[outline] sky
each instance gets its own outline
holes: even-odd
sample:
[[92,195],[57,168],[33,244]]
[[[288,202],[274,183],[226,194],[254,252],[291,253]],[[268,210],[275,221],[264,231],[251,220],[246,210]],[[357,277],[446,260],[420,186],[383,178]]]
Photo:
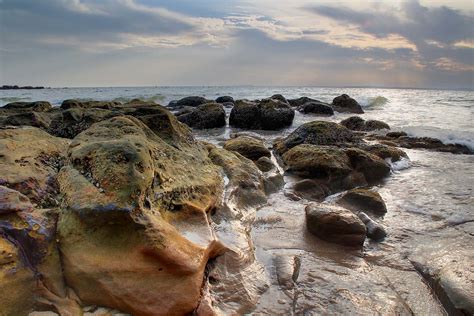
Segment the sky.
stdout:
[[0,0],[0,84],[39,85],[60,87],[69,86],[246,85],[277,86],[366,86],[432,88],[463,88],[474,89],[474,0],[390,0],[368,1],[349,0],[331,1],[283,0],[22,0]]

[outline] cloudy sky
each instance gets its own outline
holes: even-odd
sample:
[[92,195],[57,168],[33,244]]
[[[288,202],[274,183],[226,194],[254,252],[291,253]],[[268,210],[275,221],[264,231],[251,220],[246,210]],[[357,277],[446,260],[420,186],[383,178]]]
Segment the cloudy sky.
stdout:
[[404,0],[368,1],[346,0],[337,1],[277,0],[9,0],[0,0],[0,84],[11,84],[59,86],[129,86],[152,85],[297,85],[320,86],[358,86],[474,88],[474,5],[472,0]]

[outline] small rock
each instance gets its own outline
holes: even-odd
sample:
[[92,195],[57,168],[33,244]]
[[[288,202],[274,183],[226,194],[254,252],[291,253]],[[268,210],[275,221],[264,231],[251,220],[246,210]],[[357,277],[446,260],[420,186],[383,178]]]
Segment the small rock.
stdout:
[[379,193],[374,191],[369,190],[360,188],[350,190],[346,193],[339,199],[337,203],[353,211],[359,211],[370,212],[377,215],[384,215],[387,211],[385,203]]
[[376,241],[379,241],[383,239],[387,236],[387,234],[383,226],[379,224],[373,220],[366,214],[364,212],[360,212],[359,211],[358,216],[365,225],[367,230],[367,237],[368,237]]

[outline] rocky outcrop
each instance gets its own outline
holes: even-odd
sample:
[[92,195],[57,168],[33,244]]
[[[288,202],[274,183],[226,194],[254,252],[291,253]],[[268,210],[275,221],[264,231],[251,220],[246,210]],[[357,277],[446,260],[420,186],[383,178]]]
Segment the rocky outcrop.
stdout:
[[[138,119],[127,116],[113,118],[96,124],[77,136],[68,148],[68,165],[61,169],[59,177],[60,188],[65,197],[64,208],[59,217],[58,230],[66,282],[85,304],[111,307],[134,314],[149,314],[190,313],[198,306],[206,262],[220,250],[212,235],[206,215],[219,204],[223,185],[218,168],[208,160],[205,148],[197,144],[192,147],[183,146],[186,140],[169,145]],[[176,138],[188,137],[177,133]]]
[[226,125],[226,116],[225,111],[222,105],[218,103],[206,103],[198,106],[188,111],[184,111],[184,112],[176,115],[179,121],[193,128],[200,129],[217,128],[222,127]]
[[28,197],[17,191],[4,186],[0,186],[0,215],[11,213],[20,212],[31,212],[34,207],[30,201]]
[[334,115],[334,111],[330,105],[322,102],[313,101],[311,102],[307,102],[302,105],[297,107],[298,111],[304,114],[308,114],[308,113],[321,115],[325,116],[329,116]]
[[332,105],[334,110],[338,112],[346,112],[360,114],[364,113],[361,106],[360,105],[357,101],[346,94],[343,94],[333,99]]
[[371,131],[385,129],[390,129],[390,126],[386,123],[381,121],[375,120],[369,120],[365,121],[365,120],[358,116],[352,116],[340,122],[340,124],[346,127],[351,130],[358,131]]
[[367,189],[359,188],[351,190],[346,193],[338,200],[338,204],[339,204],[349,209],[357,212],[360,211],[367,212],[378,215],[384,215],[387,211],[385,203],[379,193]]
[[416,137],[406,136],[406,134],[402,132],[397,132],[393,133],[389,133],[385,136],[379,136],[373,135],[374,138],[381,140],[387,140],[401,147],[412,149],[425,149],[442,152],[449,152],[455,154],[473,154],[474,152],[468,147],[466,145],[454,143],[455,144],[445,144],[440,140],[435,138],[427,137]]
[[255,102],[244,100],[240,100],[236,101],[235,105],[232,109],[229,120],[229,124],[234,127],[246,129],[278,130],[291,125],[294,118],[294,111],[288,104],[276,99],[265,99],[259,102]]
[[307,228],[311,233],[324,240],[347,246],[362,247],[366,237],[366,229],[364,224],[356,215],[349,211],[338,207],[313,203],[311,203],[305,208],[306,218],[306,224]]
[[228,150],[237,152],[243,156],[247,158],[255,161],[262,157],[271,157],[271,154],[262,141],[246,136],[242,136],[235,138],[231,139],[225,142],[224,148]]
[[69,138],[71,139],[83,131],[87,129],[93,124],[108,118],[114,116],[113,112],[107,109],[93,108],[88,109],[79,107],[71,107],[70,109],[62,111],[53,117],[47,130],[50,134],[58,137]]
[[317,100],[307,97],[302,97],[294,99],[289,99],[287,100],[289,104],[293,107],[299,107],[305,104],[306,103],[312,102],[321,103],[321,101]]

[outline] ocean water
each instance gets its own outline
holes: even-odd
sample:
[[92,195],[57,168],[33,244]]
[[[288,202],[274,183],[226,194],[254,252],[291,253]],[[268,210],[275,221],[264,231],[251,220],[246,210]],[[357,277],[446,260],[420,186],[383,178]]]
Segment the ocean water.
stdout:
[[[377,280],[403,280],[397,287],[416,315],[445,315],[436,298],[430,293],[421,277],[414,271],[407,258],[420,243],[420,237],[439,246],[448,245],[455,239],[469,238],[471,245],[474,239],[474,192],[474,155],[457,155],[418,149],[406,149],[409,158],[393,165],[391,175],[381,184],[373,188],[381,194],[387,205],[388,213],[377,221],[387,229],[388,237],[381,243],[366,242],[363,261],[358,254],[344,253],[332,245],[326,245],[307,234],[304,222],[304,208],[308,201],[291,201],[283,194],[283,190],[270,196],[268,205],[258,210],[251,234],[259,262],[263,264],[270,287],[259,300],[256,312],[271,314],[287,314],[289,306],[296,303],[281,293],[277,285],[273,257],[284,255],[299,256],[303,261],[301,273],[302,284],[309,284],[298,304],[312,306],[343,289],[352,293],[366,293],[381,297],[386,293],[388,287],[374,288],[378,281],[372,282],[370,278]],[[229,95],[235,98],[260,99],[279,93],[288,98],[306,96],[330,103],[333,98],[343,93],[349,94],[363,106],[365,113],[361,115],[364,119],[377,119],[387,122],[393,130],[402,130],[414,136],[429,136],[438,138],[446,143],[460,143],[474,149],[474,91],[354,88],[279,87],[183,87],[59,88],[39,90],[16,90],[0,91],[0,106],[10,102],[44,100],[59,106],[64,99],[97,100],[115,100],[124,102],[137,98],[167,105],[169,101],[196,94],[212,100],[221,95]],[[263,135],[269,148],[276,137],[285,136],[302,124],[314,120],[328,120],[338,122],[352,115],[339,113],[331,117],[304,115],[297,112],[292,127],[279,131],[253,131]],[[195,131],[196,138],[220,145],[233,133],[239,130],[226,126],[225,128]],[[325,203],[333,203],[335,198],[329,196]],[[285,176],[286,185],[291,184],[291,177]],[[451,253],[455,254],[463,249],[452,248]],[[308,277],[313,274],[324,275],[318,278]],[[337,305],[322,306],[327,309]],[[315,278],[318,286],[312,286]],[[341,311],[332,310],[336,314]]]

